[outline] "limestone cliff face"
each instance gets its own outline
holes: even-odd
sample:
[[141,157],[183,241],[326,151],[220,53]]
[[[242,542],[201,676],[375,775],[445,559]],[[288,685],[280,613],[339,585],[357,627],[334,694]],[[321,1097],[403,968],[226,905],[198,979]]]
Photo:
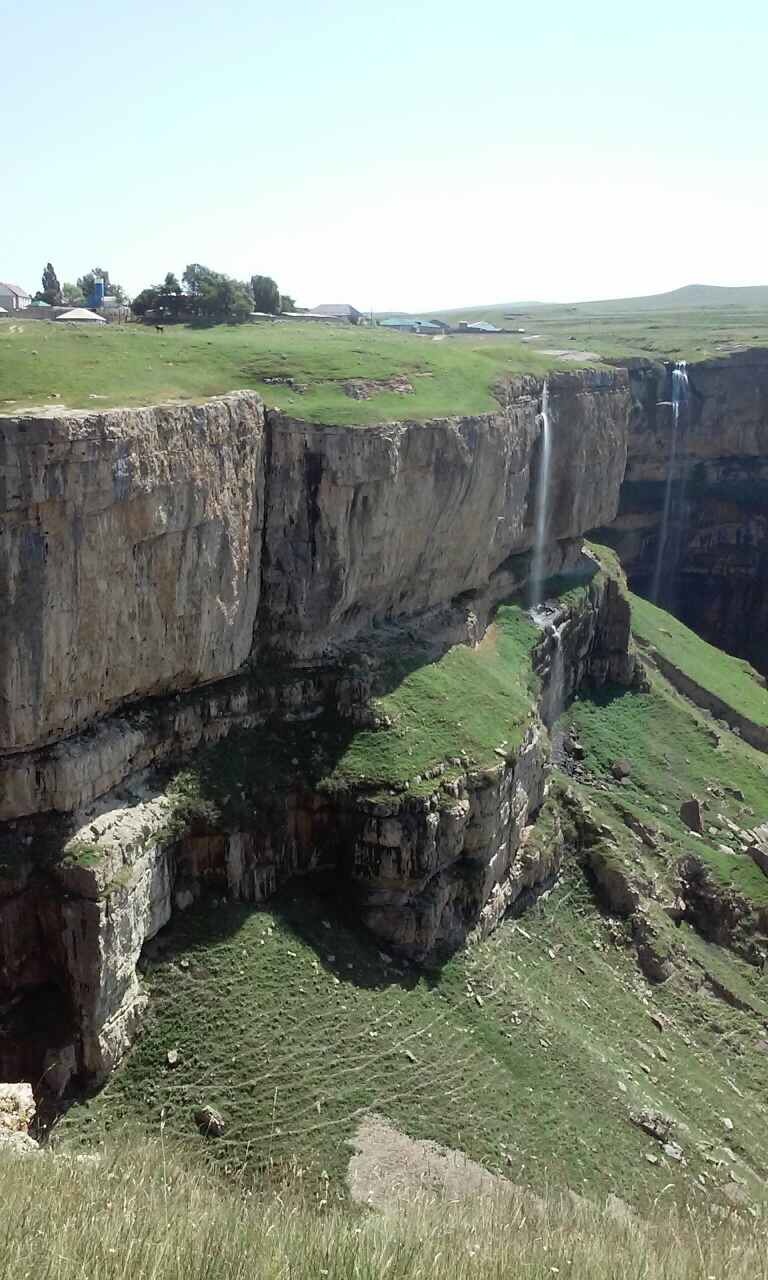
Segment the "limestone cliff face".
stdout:
[[[205,404],[38,419],[0,418],[0,581],[8,606],[0,618],[0,1075],[46,1077],[55,1090],[69,1078],[102,1079],[130,1040],[143,1001],[135,967],[145,941],[208,885],[249,901],[260,901],[295,872],[327,867],[337,876],[360,918],[383,941],[413,959],[434,958],[548,880],[557,864],[559,841],[537,842],[530,829],[545,796],[548,753],[545,709],[534,709],[522,749],[481,774],[459,765],[435,771],[434,786],[384,800],[363,791],[332,797],[305,788],[271,796],[239,829],[198,829],[181,840],[167,828],[168,806],[151,768],[240,729],[309,718],[326,709],[352,723],[365,722],[378,637],[406,628],[437,647],[478,639],[493,605],[525,584],[538,485],[541,383],[521,378],[500,388],[497,414],[357,429],[315,426],[266,413],[258,397],[244,392]],[[553,441],[549,569],[572,566],[583,530],[614,517],[625,460],[630,397],[627,375],[622,372],[553,375],[550,389]],[[606,592],[573,621],[568,688],[613,666]],[[13,1027],[44,1027],[42,1045]]]
[[[367,428],[318,427],[266,414],[258,396],[241,392],[205,404],[46,418],[0,418],[0,586],[8,606],[0,615],[0,821],[49,808],[65,811],[93,798],[151,759],[199,741],[214,721],[250,711],[238,690],[218,685],[208,704],[170,705],[162,699],[233,675],[270,657],[320,661],[372,626],[420,615],[468,591],[482,591],[508,558],[530,550],[537,478],[541,384],[521,378],[505,386],[499,414]],[[621,372],[558,374],[552,379],[552,563],[559,568],[564,541],[614,516],[624,467],[630,401],[627,377]]]
[[[143,996],[136,968],[143,947],[172,916],[206,892],[258,904],[296,875],[325,869],[356,918],[398,956],[431,964],[463,943],[474,930],[485,934],[510,908],[521,907],[553,881],[563,852],[556,811],[545,813],[550,771],[550,745],[546,724],[553,671],[552,630],[544,630],[533,659],[544,688],[541,704],[533,707],[521,745],[480,770],[459,759],[439,763],[414,789],[374,793],[362,782],[337,793],[314,791],[308,782],[262,793],[245,821],[208,824],[202,818],[182,837],[169,824],[169,798],[139,773],[104,798],[69,840],[67,859],[41,864],[19,827],[12,875],[0,879],[0,1008],[26,1010],[26,1025],[37,1018],[47,1033],[40,1045],[9,1028],[0,1038],[0,1072],[45,1078],[54,1092],[72,1079],[103,1080],[130,1043],[142,1012]],[[638,666],[630,648],[628,607],[615,582],[598,574],[580,598],[557,612],[562,661],[562,694],[609,680],[631,685],[638,680]],[[34,1010],[47,993],[59,1015],[47,1024]]]
[[[531,549],[535,493],[537,478],[541,382],[524,377],[500,388],[503,409],[480,417],[397,423],[364,429],[313,426],[276,415],[272,416],[262,605],[258,642],[307,658],[335,648],[373,622],[417,614],[482,586],[508,557]],[[585,529],[613,518],[626,460],[626,428],[629,405],[627,376],[590,372],[553,374],[550,389],[553,443],[551,469],[552,541],[580,536]]]
[[[681,419],[671,495],[669,535],[662,571],[662,601],[709,641],[748,659],[761,671],[768,672],[768,648],[764,639],[768,625],[768,351],[756,350],[689,365],[689,404]],[[671,454],[672,421],[670,369],[645,365],[631,370],[633,398],[628,461],[617,521],[597,533],[617,548],[633,586],[643,594],[651,593]]]
[[259,595],[264,479],[264,410],[258,399],[238,393],[200,406],[175,406],[40,418],[0,419],[0,691],[0,751],[14,751],[67,737],[123,702],[165,690],[183,688],[231,674],[248,658]]

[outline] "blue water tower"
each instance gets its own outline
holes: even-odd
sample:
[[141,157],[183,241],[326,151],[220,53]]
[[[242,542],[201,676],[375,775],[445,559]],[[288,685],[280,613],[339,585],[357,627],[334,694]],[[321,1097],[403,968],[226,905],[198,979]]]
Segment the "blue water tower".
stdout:
[[96,308],[102,307],[105,294],[105,282],[100,279],[95,279],[92,292],[89,301],[89,306]]

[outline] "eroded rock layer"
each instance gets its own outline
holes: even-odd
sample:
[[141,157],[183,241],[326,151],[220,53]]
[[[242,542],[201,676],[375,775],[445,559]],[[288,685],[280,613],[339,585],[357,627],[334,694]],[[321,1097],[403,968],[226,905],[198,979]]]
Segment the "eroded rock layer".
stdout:
[[[101,1080],[130,1041],[143,1003],[136,965],[146,940],[206,888],[258,903],[293,874],[324,868],[332,872],[355,914],[385,943],[416,960],[434,959],[551,879],[559,857],[558,825],[532,827],[545,799],[549,754],[546,707],[534,705],[520,745],[488,770],[459,759],[437,768],[412,791],[381,795],[352,785],[337,795],[315,789],[307,778],[254,800],[244,821],[180,824],[155,769],[164,759],[179,768],[191,750],[231,733],[331,716],[350,726],[371,724],[378,647],[408,633],[437,655],[453,644],[478,642],[497,602],[526,586],[538,473],[540,383],[522,378],[500,390],[501,409],[482,417],[352,428],[314,426],[266,413],[258,396],[242,392],[207,404],[45,419],[0,419],[0,575],[9,605],[0,624],[0,1074],[44,1079],[55,1092],[72,1079]],[[580,559],[579,534],[615,515],[625,462],[630,397],[625,372],[557,374],[550,385],[553,440],[549,571],[570,571]],[[585,680],[634,679],[626,607],[600,574],[564,623],[562,686],[566,695]],[[552,659],[545,636],[537,661],[545,688]]]
[[[754,350],[688,365],[688,400],[681,410],[675,459],[672,465],[673,408],[670,367],[641,365],[631,370],[633,405],[626,476],[621,491],[619,516],[609,529],[600,529],[597,536],[615,546],[635,590],[652,597],[658,587],[659,602],[714,644],[749,660],[761,671],[768,674],[768,438],[768,350]],[[660,558],[659,548],[668,479],[671,470],[668,535]]]

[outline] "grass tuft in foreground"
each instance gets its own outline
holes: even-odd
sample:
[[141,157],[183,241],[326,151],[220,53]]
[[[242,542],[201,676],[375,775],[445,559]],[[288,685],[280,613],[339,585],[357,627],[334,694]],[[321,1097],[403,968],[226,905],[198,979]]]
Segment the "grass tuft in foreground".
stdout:
[[730,1280],[766,1280],[768,1267],[763,1221],[733,1215],[715,1218],[703,1212],[680,1214],[657,1210],[647,1221],[615,1205],[612,1212],[550,1195],[537,1210],[516,1194],[446,1203],[424,1195],[393,1212],[345,1211],[326,1194],[313,1201],[302,1195],[300,1173],[282,1192],[253,1196],[223,1187],[199,1169],[194,1170],[161,1144],[107,1150],[88,1164],[52,1157],[0,1157],[0,1198],[3,1208],[0,1260],[1,1276],[47,1280],[261,1280],[381,1280],[465,1279],[524,1276],[531,1280],[689,1280],[728,1276]]

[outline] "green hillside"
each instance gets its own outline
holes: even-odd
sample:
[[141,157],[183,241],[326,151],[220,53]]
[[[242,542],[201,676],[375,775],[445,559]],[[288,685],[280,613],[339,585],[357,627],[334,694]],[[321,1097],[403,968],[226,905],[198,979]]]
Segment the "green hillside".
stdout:
[[[475,943],[429,974],[392,961],[353,926],[332,882],[295,882],[263,910],[210,899],[175,920],[147,949],[145,974],[150,1000],[144,1035],[102,1093],[71,1110],[57,1133],[67,1147],[114,1137],[166,1135],[188,1151],[260,1184],[301,1166],[304,1185],[344,1200],[350,1147],[363,1118],[375,1111],[404,1134],[460,1150],[496,1174],[539,1190],[559,1185],[600,1200],[611,1192],[643,1208],[657,1202],[760,1203],[765,1195],[768,1112],[763,1097],[768,992],[762,970],[745,959],[761,938],[768,883],[733,835],[768,815],[768,758],[719,726],[654,674],[647,690],[584,692],[562,718],[582,745],[576,768],[568,754],[533,839],[548,839],[558,815],[583,852],[569,858],[557,887],[519,920],[507,920],[489,939]],[[704,940],[688,918],[674,924],[668,913],[681,864],[694,860],[717,901],[738,903],[729,947]],[[509,726],[509,677],[498,680],[505,661],[518,670],[517,691],[529,688],[530,668],[523,630],[502,617],[506,645],[471,671],[481,725],[497,700],[499,739]],[[441,661],[433,671],[404,672],[396,693],[418,732],[463,684],[469,672]],[[683,1158],[668,1155],[631,1117],[649,1109],[668,1117]],[[227,1130],[217,1141],[199,1136],[193,1112],[204,1103],[222,1111]],[[697,839],[678,816],[679,804],[694,792],[704,803],[706,833]],[[402,744],[387,727],[359,732],[369,761],[371,735],[382,734],[378,768],[402,755]],[[670,975],[660,984],[640,962],[641,942]],[[629,762],[629,778],[620,783],[610,770],[619,755]],[[456,749],[439,728],[432,754]],[[592,837],[574,834],[588,812]],[[615,904],[624,898],[640,904],[628,910]]]
[[607,359],[638,358],[699,360],[752,346],[768,345],[768,286],[731,288],[695,284],[667,293],[643,297],[565,304],[518,303],[468,307],[433,314],[452,322],[485,320],[505,329],[524,331],[512,339],[536,351],[591,352]]
[[763,726],[768,725],[768,689],[764,678],[746,661],[727,654],[708,643],[673,616],[643,598],[632,595],[633,623],[635,635],[700,685],[714,694],[730,707],[754,723]]

